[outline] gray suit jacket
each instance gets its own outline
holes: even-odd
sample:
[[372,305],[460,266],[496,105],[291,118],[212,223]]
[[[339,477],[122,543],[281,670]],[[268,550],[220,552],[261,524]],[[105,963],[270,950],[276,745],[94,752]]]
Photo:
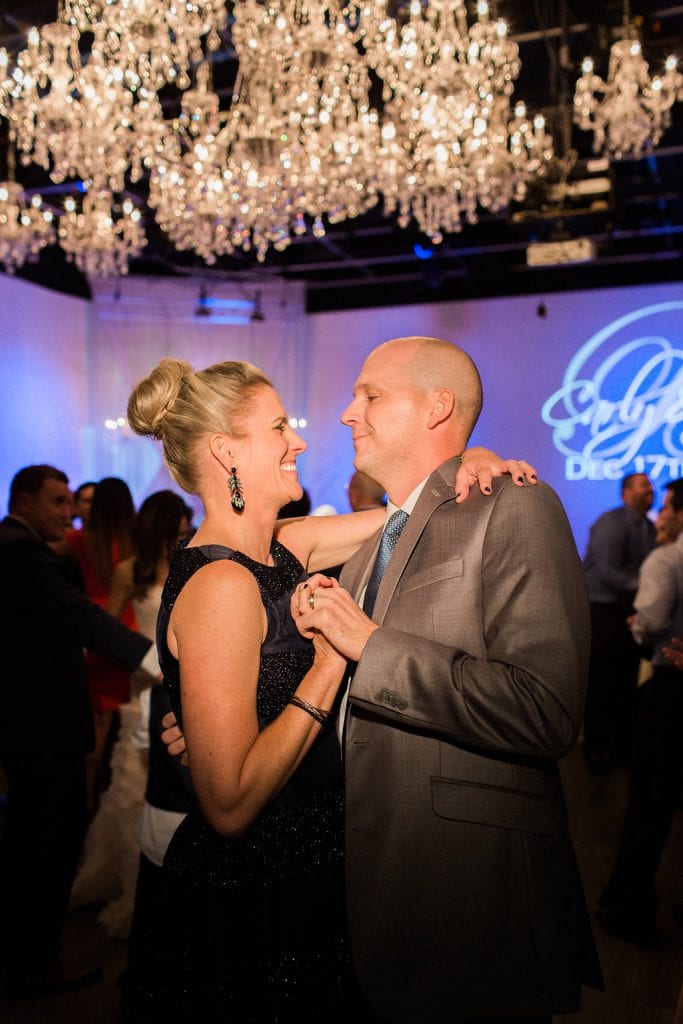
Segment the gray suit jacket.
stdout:
[[[575,743],[582,718],[589,639],[589,614],[581,567],[568,522],[556,494],[547,486],[517,488],[508,477],[495,482],[491,498],[475,493],[460,507],[453,500],[454,459],[431,475],[400,538],[379,589],[373,617],[382,627],[371,636],[352,678],[345,730],[348,904],[354,961],[363,989],[376,1010],[390,1022],[453,1022],[492,1017],[572,1012],[578,1008],[581,981],[602,983],[569,833],[557,762]],[[378,544],[377,535],[349,561],[341,582],[356,597],[367,581]]]

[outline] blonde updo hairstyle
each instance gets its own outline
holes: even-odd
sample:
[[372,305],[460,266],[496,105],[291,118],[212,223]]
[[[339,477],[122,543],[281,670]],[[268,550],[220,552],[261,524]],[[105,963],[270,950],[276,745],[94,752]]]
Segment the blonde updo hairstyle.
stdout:
[[201,439],[210,433],[226,433],[236,438],[245,436],[239,422],[248,410],[251,396],[258,387],[273,385],[258,368],[246,362],[228,361],[213,365],[196,373],[189,363],[173,358],[164,358],[148,377],[139,382],[129,399],[127,414],[132,430],[141,435],[149,435],[162,441],[165,460],[172,475],[181,488],[188,493],[198,494],[196,449]]

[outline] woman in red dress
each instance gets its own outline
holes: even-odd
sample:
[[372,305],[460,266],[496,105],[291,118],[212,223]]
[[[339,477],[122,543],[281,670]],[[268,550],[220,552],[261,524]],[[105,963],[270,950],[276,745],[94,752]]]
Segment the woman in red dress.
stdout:
[[[66,541],[79,562],[86,592],[91,599],[102,607],[107,608],[112,575],[117,564],[133,554],[132,530],[135,518],[135,511],[130,491],[123,479],[108,477],[100,481],[95,487],[88,525],[81,530],[70,531],[66,536]],[[107,741],[114,714],[120,705],[130,700],[130,678],[127,672],[95,654],[88,652],[87,660],[95,727],[95,747],[88,759],[88,802],[91,812],[97,808],[97,785]],[[121,617],[122,621],[133,629],[137,628],[131,606],[127,605]]]

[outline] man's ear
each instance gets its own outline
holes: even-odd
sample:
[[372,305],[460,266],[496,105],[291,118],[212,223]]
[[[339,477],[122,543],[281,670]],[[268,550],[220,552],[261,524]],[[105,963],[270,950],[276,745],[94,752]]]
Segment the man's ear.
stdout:
[[431,407],[428,420],[428,426],[431,430],[444,422],[452,415],[455,406],[454,393],[449,389],[443,388],[430,393]]

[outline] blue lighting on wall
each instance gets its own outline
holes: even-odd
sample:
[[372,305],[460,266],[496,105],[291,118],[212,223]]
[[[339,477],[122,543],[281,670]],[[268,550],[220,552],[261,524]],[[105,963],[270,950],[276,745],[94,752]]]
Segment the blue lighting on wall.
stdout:
[[565,476],[567,480],[619,480],[628,472],[646,472],[654,480],[666,480],[683,475],[683,334],[681,329],[683,302],[676,300],[638,308],[613,320],[580,346],[568,363],[562,385],[543,404],[540,417],[551,428],[554,446],[565,458]]

